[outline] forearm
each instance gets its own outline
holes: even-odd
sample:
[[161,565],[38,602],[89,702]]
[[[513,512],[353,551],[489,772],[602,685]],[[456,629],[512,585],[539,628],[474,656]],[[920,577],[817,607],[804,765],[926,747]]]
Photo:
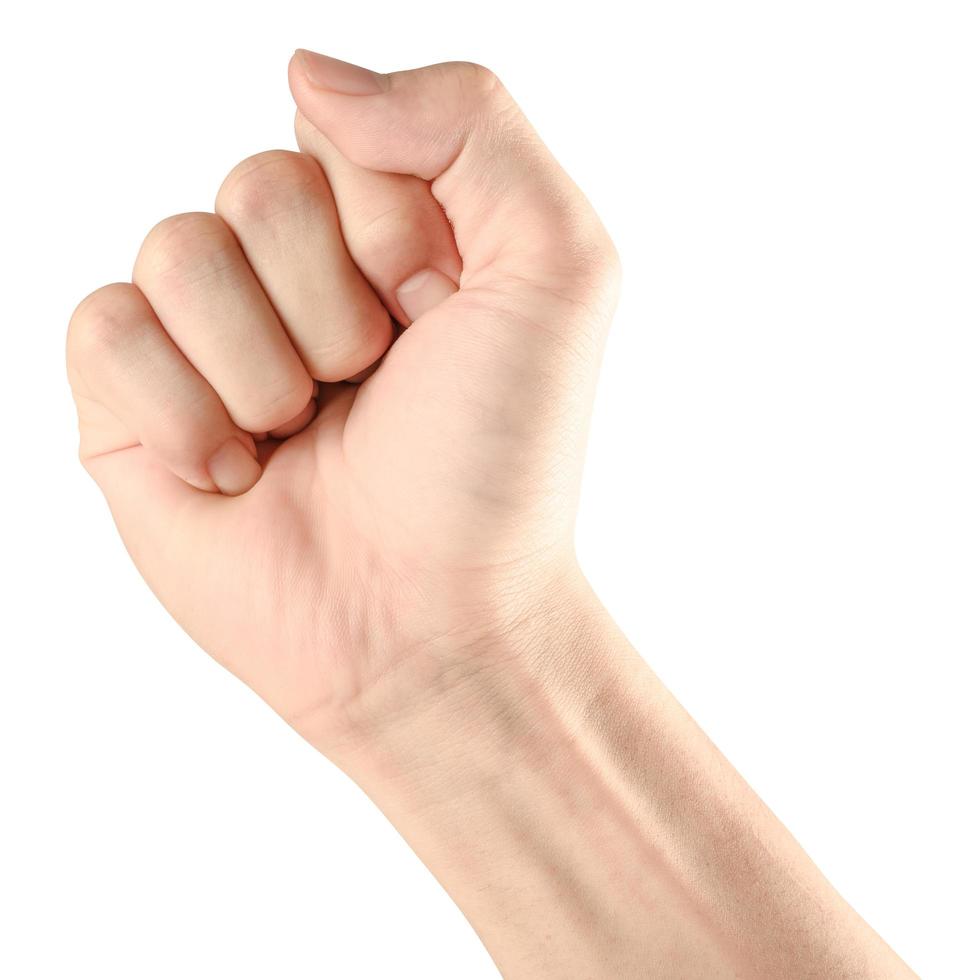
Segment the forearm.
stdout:
[[424,705],[376,734],[369,746],[351,743],[338,760],[376,801],[462,909],[506,976],[605,977],[663,976],[892,977],[912,974],[838,894],[636,654],[583,585],[510,629],[490,650],[469,656]]

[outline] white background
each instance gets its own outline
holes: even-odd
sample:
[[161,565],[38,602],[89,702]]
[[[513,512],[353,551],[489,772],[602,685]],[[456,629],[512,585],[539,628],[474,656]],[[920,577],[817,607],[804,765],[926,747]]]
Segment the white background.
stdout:
[[971,2],[718,2],[551,4],[522,2],[172,3],[35,4],[6,15],[0,54],[3,149],[2,265],[3,619],[0,677],[0,974],[12,979],[487,977],[497,974],[450,900],[361,793],[186,638],[157,605],[128,562],[98,493],[75,461],[74,419],[62,367],[63,331],[76,300],[103,282],[127,278],[143,232],[167,213],[209,208],[222,175],[242,156],[293,141],[285,65],[294,46],[312,47],[383,70],[463,58],[493,66],[607,221],[625,261],[626,282],[598,399],[579,532],[585,568],[634,643],[846,896],[914,968],[929,978],[977,976],[977,777],[980,566],[980,314],[980,38]]

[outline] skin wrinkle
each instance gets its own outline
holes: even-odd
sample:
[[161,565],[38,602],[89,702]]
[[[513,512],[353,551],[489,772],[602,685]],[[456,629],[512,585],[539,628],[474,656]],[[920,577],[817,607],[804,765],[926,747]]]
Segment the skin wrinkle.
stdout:
[[[685,887],[686,875],[677,871],[670,860],[667,834],[654,834],[651,828],[640,836],[627,791],[616,781],[609,779],[610,768],[593,741],[581,738],[581,727],[566,707],[560,711],[535,678],[528,678],[519,658],[507,666],[517,668],[517,673],[496,669],[480,686],[491,706],[490,713],[476,712],[482,740],[507,747],[507,753],[522,761],[516,772],[529,771],[548,785],[545,795],[537,785],[534,796],[550,801],[547,806],[571,813],[574,819],[584,814],[590,818],[589,850],[599,867],[617,869],[632,898],[647,907],[652,917],[662,912],[662,900],[649,895],[642,885],[653,868],[659,880],[672,882],[666,894],[674,911],[686,907],[691,918],[709,924]],[[507,823],[509,836],[520,837],[525,860],[542,859],[552,849],[547,824],[536,834],[536,817],[523,806],[520,790],[511,799],[500,781],[500,763],[491,759],[482,774],[470,774],[466,784],[477,802],[492,794],[499,818]],[[603,910],[588,905],[588,871],[583,868],[580,878],[574,858],[567,854],[561,881],[555,883],[563,900],[577,908],[576,919],[596,931]],[[458,705],[442,705],[453,719],[451,726],[463,726],[462,739],[467,742],[471,709]],[[397,755],[381,778],[383,782],[397,781],[406,764]],[[426,779],[414,763],[407,768],[413,786]],[[423,764],[436,772],[442,771],[443,764],[437,758]],[[502,685],[509,691],[495,700],[490,692]],[[602,927],[615,935],[615,919]],[[452,828],[442,827],[441,834],[452,834]],[[557,821],[547,818],[552,828]]]
[[[298,111],[295,122],[297,138],[301,147],[317,159],[335,190],[343,237],[348,249],[370,283],[377,289],[394,317],[405,326],[408,322],[393,292],[394,288],[422,268],[437,268],[454,281],[458,281],[460,260],[451,228],[439,203],[433,198],[429,184],[419,178],[405,174],[379,174],[366,171],[343,158],[331,143]],[[380,215],[390,216],[398,213],[397,224],[388,219],[379,227]]]
[[[222,201],[227,201],[226,210],[242,212],[249,217],[270,220],[272,234],[277,233],[274,219],[295,209],[309,210],[311,192],[321,184],[322,176],[314,160],[306,155],[289,151],[273,150],[258,154],[236,166],[224,180],[215,198],[220,212]],[[281,209],[269,210],[266,204],[270,196],[284,205]],[[269,170],[279,179],[268,180]],[[256,201],[261,202],[258,208],[252,204]]]
[[[233,277],[228,274],[240,269],[235,238],[214,215],[190,214],[168,219],[149,234],[137,258],[134,279],[144,279],[143,272],[167,281],[170,287],[182,290],[208,282],[220,282]],[[194,230],[190,233],[186,232],[187,225]]]

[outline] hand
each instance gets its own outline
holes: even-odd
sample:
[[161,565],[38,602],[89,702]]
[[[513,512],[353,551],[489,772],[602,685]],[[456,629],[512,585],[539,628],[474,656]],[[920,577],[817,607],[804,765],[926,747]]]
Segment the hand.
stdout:
[[216,213],[171,217],[151,231],[137,258],[133,283],[105,286],[80,304],[69,331],[69,372],[79,411],[82,460],[105,492],[127,546],[148,582],[188,632],[349,773],[380,806],[470,919],[506,977],[737,976],[908,977],[910,972],[833,889],[652,674],[583,583],[571,545],[575,502],[592,387],[616,291],[617,258],[597,218],[492,74],[471,64],[449,64],[385,76],[301,52],[289,66],[302,154],[264,153],[237,166],[218,192]]
[[610,240],[584,197],[550,155],[498,80],[485,68],[457,62],[383,76],[302,51],[289,64],[301,154],[273,150],[239,163],[218,191],[215,213],[166,218],[149,233],[136,260],[132,284],[105,285],[80,303],[69,328],[68,371],[79,413],[82,461],[105,493],[126,546],[150,586],[188,633],[323,750],[355,730],[367,732],[396,705],[403,711],[487,651],[531,609],[562,602],[578,581],[572,542],[576,495],[594,379],[617,288],[617,260]]

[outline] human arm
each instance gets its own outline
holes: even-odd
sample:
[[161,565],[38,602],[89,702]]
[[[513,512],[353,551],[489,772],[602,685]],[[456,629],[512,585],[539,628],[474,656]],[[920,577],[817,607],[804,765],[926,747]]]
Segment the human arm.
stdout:
[[901,966],[835,893],[661,687],[604,614],[579,574],[571,538],[591,392],[619,275],[615,251],[588,203],[547,152],[497,79],[474,65],[444,65],[384,77],[300,54],[290,67],[302,154],[270,153],[237,166],[217,194],[216,213],[178,216],[152,230],[138,256],[133,281],[101,289],[78,308],[69,337],[69,371],[79,408],[83,461],[105,492],[127,546],[148,582],[187,631],[372,795],[455,898],[508,976],[789,976],[905,975]]
[[[904,977],[914,975],[838,893],[631,647],[578,572],[572,571],[501,620],[486,638],[452,655],[451,666],[417,698],[410,677],[395,678],[380,696],[365,699],[370,717],[391,719],[361,738],[356,725],[331,753],[374,799],[459,905],[506,977]],[[397,708],[403,693],[413,706],[410,713]]]

